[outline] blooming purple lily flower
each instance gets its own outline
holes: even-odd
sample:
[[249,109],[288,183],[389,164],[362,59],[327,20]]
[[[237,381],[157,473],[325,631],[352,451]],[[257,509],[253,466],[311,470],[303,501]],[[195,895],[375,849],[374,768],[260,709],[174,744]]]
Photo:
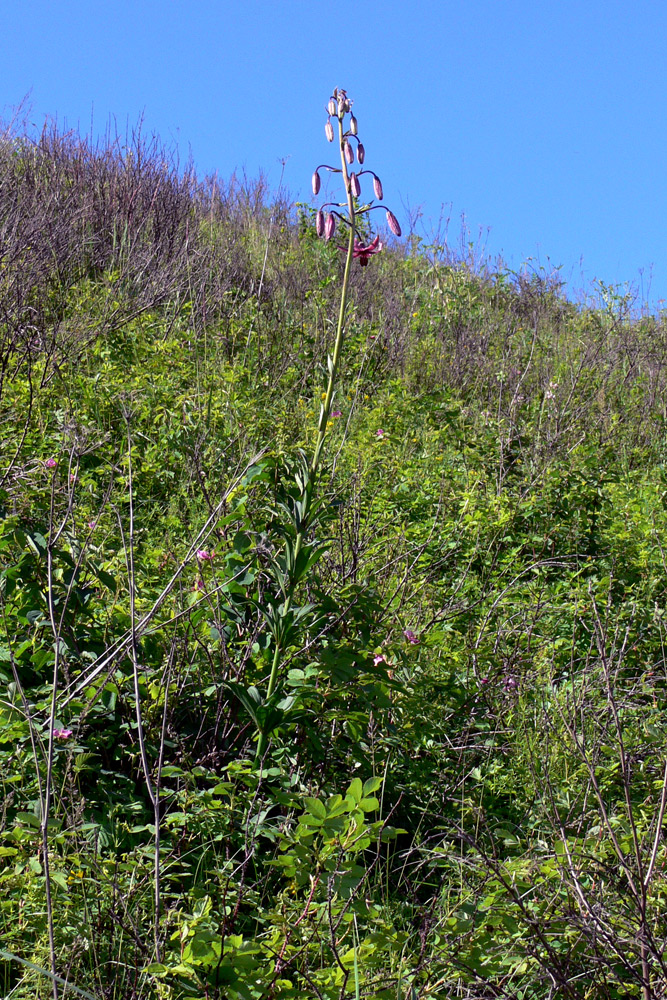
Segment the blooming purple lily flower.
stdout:
[[[359,259],[361,266],[367,266],[371,256],[380,252],[384,246],[377,235],[374,240],[368,245],[364,247],[358,239],[354,241],[353,256],[354,259]],[[339,249],[347,254],[347,247],[340,246]]]

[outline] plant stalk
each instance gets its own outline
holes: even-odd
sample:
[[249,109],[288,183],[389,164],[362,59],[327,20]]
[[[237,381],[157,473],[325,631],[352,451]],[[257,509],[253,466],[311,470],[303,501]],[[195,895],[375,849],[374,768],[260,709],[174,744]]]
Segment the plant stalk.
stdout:
[[[305,490],[305,502],[301,524],[295,539],[294,558],[295,566],[300,552],[308,525],[313,496],[321,461],[333,400],[344,337],[347,301],[356,230],[355,221],[355,208],[344,151],[343,122],[343,114],[338,119],[340,152],[343,177],[346,191],[349,222],[348,244],[344,271],[336,336],[333,354],[328,357],[329,376],[324,400],[321,406],[316,442],[309,468],[309,475]],[[275,692],[283,650],[281,638],[277,637],[267,691],[267,702]],[[261,732],[257,747],[256,759],[261,760],[266,750],[267,739],[265,734]],[[290,610],[295,585],[291,582],[284,604],[284,616]]]

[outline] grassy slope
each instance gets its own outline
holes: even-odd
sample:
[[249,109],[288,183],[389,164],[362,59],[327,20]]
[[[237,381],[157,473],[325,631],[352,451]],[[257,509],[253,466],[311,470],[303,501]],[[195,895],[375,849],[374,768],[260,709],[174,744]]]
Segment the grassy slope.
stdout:
[[[388,251],[354,274],[348,336],[321,494],[324,553],[304,579],[278,698],[266,705],[271,616],[280,606],[280,558],[292,536],[297,452],[312,446],[341,269],[338,250],[316,241],[307,211],[296,221],[284,205],[267,205],[261,185],[217,187],[169,171],[158,148],[89,150],[76,138],[50,134],[37,146],[7,138],[0,150],[3,510],[0,740],[3,792],[0,869],[3,945],[18,958],[50,968],[40,799],[44,796],[54,667],[57,677],[54,727],[72,734],[53,741],[51,820],[47,832],[57,973],[97,997],[406,997],[623,997],[661,995],[665,852],[655,833],[662,795],[663,699],[665,330],[660,318],[629,319],[623,299],[595,309],[571,305],[543,275],[475,274],[430,247]],[[50,996],[49,978],[9,958],[0,970],[4,994]],[[155,893],[156,822],[150,795],[159,782],[159,894]],[[258,726],[272,735],[261,771],[253,758]],[[131,628],[152,613],[133,645]]]

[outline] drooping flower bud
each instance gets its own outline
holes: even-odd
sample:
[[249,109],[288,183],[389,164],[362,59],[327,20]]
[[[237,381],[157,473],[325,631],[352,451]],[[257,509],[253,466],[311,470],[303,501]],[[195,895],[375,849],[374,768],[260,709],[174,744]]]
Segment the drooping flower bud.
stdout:
[[361,189],[359,179],[355,172],[350,173],[350,188],[352,193],[356,198],[360,197]]
[[333,96],[328,103],[328,113],[333,116],[337,114],[337,104]]
[[373,181],[373,186],[375,195],[378,200],[383,200],[383,190],[381,182],[379,178],[374,174]]
[[315,170],[312,176],[312,185],[313,195],[317,196],[320,190],[321,184],[321,180],[319,174],[317,170]]
[[356,136],[358,131],[358,125],[356,117],[353,115],[351,115],[350,122],[350,131],[352,135]]
[[325,222],[323,210],[319,209],[316,215],[316,228],[317,236],[321,238],[324,234],[325,228]]
[[324,238],[327,242],[331,239],[334,234],[335,230],[335,216],[330,212],[327,216],[325,225],[324,230]]
[[325,127],[325,131],[326,137],[329,142],[332,142],[334,138],[334,134],[333,127],[330,121],[331,120],[327,120]]
[[400,237],[401,235],[401,228],[395,216],[391,211],[387,210],[386,216],[388,225],[390,229],[395,236]]
[[359,141],[357,148],[357,157],[359,164],[363,164],[365,157],[365,149],[362,143]]
[[354,161],[354,154],[351,145],[349,141],[345,140],[344,147],[344,152],[345,158],[348,164],[352,164]]

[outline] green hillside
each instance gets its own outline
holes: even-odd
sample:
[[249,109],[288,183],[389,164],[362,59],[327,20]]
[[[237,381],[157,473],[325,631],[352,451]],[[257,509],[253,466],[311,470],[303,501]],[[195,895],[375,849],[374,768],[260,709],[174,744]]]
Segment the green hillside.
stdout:
[[[328,390],[350,229],[320,240],[315,210],[273,196],[262,181],[202,179],[176,168],[157,141],[91,145],[75,134],[46,129],[37,141],[7,131],[0,140],[0,995],[8,1000],[84,996],[102,1000],[344,1000],[660,998],[667,995],[666,761],[667,329],[663,316],[633,316],[627,298],[608,289],[594,308],[568,301],[555,275],[472,266],[443,247],[381,231],[383,251],[351,261],[340,365]],[[356,200],[358,233],[367,246],[385,215],[368,215]],[[324,155],[313,136],[314,164]]]

